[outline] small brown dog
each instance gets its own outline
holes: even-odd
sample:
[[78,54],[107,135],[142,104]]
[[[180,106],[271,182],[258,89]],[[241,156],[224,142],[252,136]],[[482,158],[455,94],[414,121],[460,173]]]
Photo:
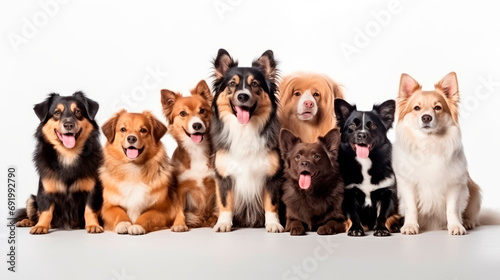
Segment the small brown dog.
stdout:
[[215,174],[211,158],[212,150],[209,129],[212,114],[211,107],[213,97],[206,82],[202,79],[191,92],[191,96],[186,97],[166,89],[161,90],[161,101],[165,116],[169,123],[168,130],[179,145],[174,152],[172,158],[175,176],[177,180],[177,193],[180,205],[177,215],[171,230],[175,232],[185,232],[188,228],[204,227],[213,227],[217,221],[215,183]]
[[172,225],[176,213],[175,198],[175,191],[172,187],[173,183],[172,168],[164,147],[160,140],[167,130],[166,126],[154,117],[150,112],[132,113],[122,110],[104,124],[102,130],[108,141],[104,149],[104,163],[100,170],[100,176],[103,186],[103,200],[102,217],[104,221],[104,228],[122,234],[136,235],[166,228]]
[[303,235],[308,230],[317,231],[321,235],[327,235],[345,232],[345,218],[342,211],[342,206],[344,186],[337,161],[340,138],[340,133],[338,129],[331,129],[324,137],[320,137],[316,143],[305,143],[288,130],[282,129],[280,137],[280,146],[283,159],[285,163],[285,175],[286,181],[283,186],[284,193],[282,199],[286,207],[286,225],[285,230],[292,235]]

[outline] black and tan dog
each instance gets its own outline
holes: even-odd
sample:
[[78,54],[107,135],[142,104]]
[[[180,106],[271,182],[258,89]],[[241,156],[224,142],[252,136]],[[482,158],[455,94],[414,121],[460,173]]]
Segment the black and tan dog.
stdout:
[[219,207],[219,217],[213,231],[220,232],[230,232],[234,221],[237,226],[248,227],[260,227],[265,225],[268,232],[282,232],[284,228],[280,224],[278,212],[279,196],[282,173],[278,145],[278,141],[280,125],[277,116],[278,100],[276,94],[276,62],[272,51],[268,50],[259,58],[253,62],[252,67],[238,67],[238,63],[231,58],[227,51],[220,49],[214,63],[214,89],[215,95],[212,107],[213,115],[211,123],[211,132],[215,154],[216,184],[217,200]]
[[61,96],[53,92],[44,102],[35,105],[34,110],[40,120],[40,124],[36,131],[37,146],[34,155],[34,162],[40,177],[37,197],[33,195],[28,199],[26,209],[20,209],[16,216],[17,226],[22,227],[33,226],[29,233],[33,234],[47,234],[50,228],[65,228],[69,229],[85,227],[88,233],[98,233],[103,232],[103,228],[99,225],[98,214],[102,204],[102,190],[97,171],[102,160],[102,151],[100,143],[98,126],[94,119],[99,107],[98,103],[88,98],[81,92],[77,92],[70,96]]

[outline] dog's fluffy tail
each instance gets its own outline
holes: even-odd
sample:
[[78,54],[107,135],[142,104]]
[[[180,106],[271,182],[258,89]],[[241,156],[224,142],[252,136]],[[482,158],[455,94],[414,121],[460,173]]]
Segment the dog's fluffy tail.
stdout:
[[484,208],[486,209],[482,209],[479,215],[479,221],[480,225],[500,225],[500,209]]
[[23,208],[16,210],[15,214],[13,219],[15,223],[17,223],[27,219],[37,224],[39,216],[38,213],[38,208],[36,200],[36,196],[32,195],[31,195],[26,202],[26,208]]
[[212,227],[216,224],[217,220],[217,216],[215,214],[211,215],[208,217],[204,217],[191,212],[187,212],[185,213],[186,225],[190,228],[208,227]]

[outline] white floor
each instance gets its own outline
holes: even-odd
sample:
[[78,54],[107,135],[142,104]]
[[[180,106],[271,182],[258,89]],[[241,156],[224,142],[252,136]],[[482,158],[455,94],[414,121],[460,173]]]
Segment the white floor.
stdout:
[[313,233],[300,237],[291,237],[288,233],[280,234],[265,233],[264,229],[242,229],[227,233],[214,233],[208,228],[192,230],[186,233],[173,233],[168,230],[137,236],[118,235],[110,232],[97,235],[86,234],[83,230],[69,231],[52,231],[46,236],[31,236],[26,228],[17,228],[17,272],[11,273],[4,268],[0,274],[2,279],[105,279],[109,280],[168,279],[362,279],[438,279],[446,280],[479,279],[500,279],[500,226],[482,226],[464,236],[450,236],[444,231],[422,233],[416,236],[404,236],[398,234],[385,238],[377,238],[370,236],[355,238],[343,234],[325,237]]

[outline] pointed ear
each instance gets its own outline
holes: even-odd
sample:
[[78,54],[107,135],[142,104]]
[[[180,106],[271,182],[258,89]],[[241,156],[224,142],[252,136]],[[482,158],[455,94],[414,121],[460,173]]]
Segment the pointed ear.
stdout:
[[80,91],[73,93],[74,98],[75,97],[81,99],[82,102],[84,103],[87,114],[90,120],[94,120],[99,108],[99,104],[95,101],[91,99],[86,97],[84,93]]
[[252,64],[253,67],[258,67],[262,69],[264,73],[267,78],[273,81],[276,79],[277,73],[277,67],[276,69],[277,64],[276,60],[274,58],[274,54],[272,50],[268,50],[265,52],[255,61]]
[[115,137],[117,122],[119,120],[120,116],[127,112],[127,111],[123,109],[117,113],[111,118],[104,123],[101,128],[102,131],[109,143],[113,143]]
[[161,92],[161,102],[164,114],[167,119],[170,123],[172,121],[171,118],[173,107],[177,99],[183,95],[176,93],[167,89],[162,89]]
[[41,122],[45,122],[49,114],[49,110],[54,98],[55,97],[60,95],[56,93],[51,93],[44,101],[35,105],[33,109],[35,113]]
[[416,91],[421,89],[421,85],[414,79],[409,75],[405,73],[404,72],[401,76],[400,82],[399,93],[399,98],[407,99],[408,98]]
[[356,110],[356,105],[350,105],[349,103],[342,99],[335,99],[334,102],[335,113],[337,121],[337,125],[341,128],[342,128],[344,123],[351,113],[352,111]]
[[206,100],[211,105],[213,98],[209,87],[205,80],[201,80],[193,90],[191,90],[191,94],[194,95],[196,94],[199,95]]
[[148,115],[152,129],[152,134],[154,138],[156,143],[158,143],[163,136],[164,136],[167,131],[167,127],[150,112],[149,111],[145,111],[142,113]]
[[301,143],[301,139],[295,136],[292,132],[287,129],[283,128],[280,133],[280,149],[283,160],[284,159],[288,158],[288,154],[293,147],[299,143]]
[[217,79],[221,79],[226,74],[229,69],[238,65],[239,64],[235,61],[233,59],[225,49],[219,49],[217,56],[215,59],[213,63],[215,72],[214,73],[215,78]]
[[331,130],[323,137],[318,137],[318,139],[321,144],[327,152],[328,155],[332,163],[337,160],[338,155],[338,151],[340,143],[340,130],[336,128]]
[[374,105],[373,107],[373,111],[375,111],[380,117],[384,125],[387,130],[391,128],[393,123],[394,122],[396,105],[394,100],[390,99],[392,100],[388,100],[383,103],[379,105]]
[[440,90],[444,93],[447,98],[453,101],[458,102],[459,97],[459,93],[457,76],[455,72],[451,72],[441,79],[435,86],[436,89]]

